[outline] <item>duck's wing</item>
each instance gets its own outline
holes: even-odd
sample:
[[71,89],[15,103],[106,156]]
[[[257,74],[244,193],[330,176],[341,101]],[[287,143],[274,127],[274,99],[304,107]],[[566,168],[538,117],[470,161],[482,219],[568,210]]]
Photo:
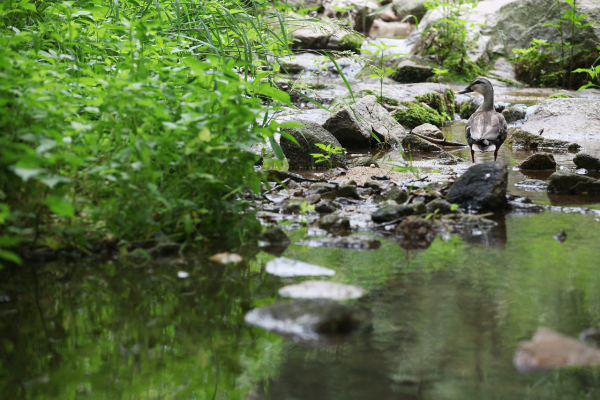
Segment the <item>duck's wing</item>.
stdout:
[[467,125],[466,137],[474,141],[484,141],[482,140],[494,141],[501,138],[503,135],[506,140],[507,126],[504,116],[494,111],[487,111],[485,112],[478,113],[472,116]]

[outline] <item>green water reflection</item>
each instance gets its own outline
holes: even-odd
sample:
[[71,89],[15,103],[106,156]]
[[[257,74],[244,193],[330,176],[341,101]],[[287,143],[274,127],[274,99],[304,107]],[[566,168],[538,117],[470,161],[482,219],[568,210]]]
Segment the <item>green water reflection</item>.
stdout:
[[[274,257],[261,252],[241,265],[227,267],[207,262],[202,258],[170,259],[135,265],[62,263],[0,271],[0,295],[11,299],[0,303],[0,399],[510,399],[576,399],[600,397],[600,377],[595,369],[574,369],[526,375],[517,374],[510,361],[518,343],[529,338],[540,325],[574,336],[586,328],[600,324],[600,223],[590,215],[547,213],[536,215],[508,215],[495,231],[465,239],[455,238],[445,242],[438,237],[430,248],[420,254],[406,254],[395,242],[384,239],[381,249],[371,252],[291,246],[283,255],[337,270],[332,280],[366,286],[371,293],[359,302],[373,311],[373,328],[336,347],[310,348],[245,325],[242,317],[247,310],[279,299],[276,292],[279,287],[302,279],[283,279],[264,274],[264,263]],[[568,239],[562,245],[551,238],[561,228],[567,229]],[[190,272],[188,279],[176,278],[179,270]],[[304,233],[296,231],[294,239],[300,239]]]

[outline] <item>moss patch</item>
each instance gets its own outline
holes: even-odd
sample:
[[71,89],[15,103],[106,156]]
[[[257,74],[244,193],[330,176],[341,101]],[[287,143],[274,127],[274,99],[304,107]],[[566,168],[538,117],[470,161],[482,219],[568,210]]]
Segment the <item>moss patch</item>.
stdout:
[[365,39],[359,34],[352,33],[344,36],[340,39],[339,43],[339,47],[343,50],[349,50],[355,53],[360,54],[360,49]]
[[573,98],[573,96],[563,92],[558,91],[553,93],[548,97],[548,99],[557,98]]
[[454,113],[455,108],[454,103],[454,95],[451,90],[447,90],[443,97],[441,94],[435,93],[428,93],[421,96],[416,97],[416,101],[422,102],[426,104],[438,112],[442,116],[445,114],[452,116]]
[[462,104],[460,109],[459,114],[462,119],[469,119],[470,117],[475,111],[473,102],[471,100],[467,100],[469,101],[466,101]]
[[393,116],[404,128],[411,129],[422,124],[429,123],[441,128],[444,118],[435,109],[424,106],[419,102],[402,102],[403,107],[394,113]]

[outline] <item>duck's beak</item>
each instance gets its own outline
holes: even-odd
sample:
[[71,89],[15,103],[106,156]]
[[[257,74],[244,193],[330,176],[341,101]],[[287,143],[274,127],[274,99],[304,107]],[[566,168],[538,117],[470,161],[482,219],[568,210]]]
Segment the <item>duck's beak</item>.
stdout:
[[467,87],[463,90],[458,92],[455,92],[455,94],[464,94],[468,93],[473,92],[472,88],[469,86]]

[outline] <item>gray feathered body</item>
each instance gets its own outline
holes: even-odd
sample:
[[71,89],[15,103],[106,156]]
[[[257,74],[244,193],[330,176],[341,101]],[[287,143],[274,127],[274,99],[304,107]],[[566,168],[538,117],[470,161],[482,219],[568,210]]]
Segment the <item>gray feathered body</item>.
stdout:
[[476,111],[468,120],[465,132],[466,139],[471,149],[483,152],[488,151],[494,151],[499,149],[506,139],[508,130],[504,116],[494,110],[489,111]]

